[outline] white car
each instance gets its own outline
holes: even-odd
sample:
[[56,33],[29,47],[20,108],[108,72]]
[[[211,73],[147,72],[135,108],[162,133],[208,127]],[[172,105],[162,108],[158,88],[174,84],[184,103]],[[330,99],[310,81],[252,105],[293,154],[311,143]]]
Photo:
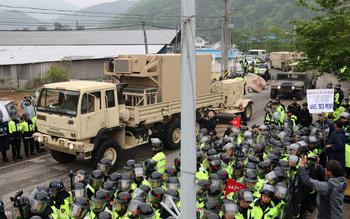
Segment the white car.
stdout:
[[7,100],[0,100],[0,117],[2,116],[3,121],[9,121],[10,119],[10,115],[17,114],[18,114],[18,110],[16,105],[13,101]]

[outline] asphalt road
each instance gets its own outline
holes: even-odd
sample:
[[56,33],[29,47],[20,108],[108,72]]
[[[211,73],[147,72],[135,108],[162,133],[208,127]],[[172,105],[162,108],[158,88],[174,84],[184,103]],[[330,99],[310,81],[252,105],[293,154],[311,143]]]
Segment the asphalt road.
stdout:
[[[87,161],[78,159],[72,163],[66,164],[57,163],[48,153],[34,158],[11,164],[0,167],[0,197],[5,203],[6,211],[9,215],[11,209],[10,196],[19,190],[23,190],[27,195],[32,191],[35,186],[42,185],[48,185],[52,179],[62,179],[67,187],[70,188],[68,174],[69,170],[85,169],[89,171],[93,170],[94,166],[91,161],[87,160]],[[264,111],[263,108],[265,104],[269,99],[269,87],[260,93],[251,93],[246,95],[246,98],[250,98],[254,100],[253,113],[251,120],[248,124],[250,126],[254,124],[262,124],[264,115]],[[124,159],[134,159],[138,161],[142,161],[152,156],[151,147],[145,145],[127,151],[124,156]],[[173,159],[178,155],[179,150],[174,151],[167,151],[167,163],[172,165]],[[282,103],[286,105],[292,103],[292,100],[282,99]],[[217,128],[219,135],[224,130],[223,126]],[[349,208],[346,212],[350,212]]]

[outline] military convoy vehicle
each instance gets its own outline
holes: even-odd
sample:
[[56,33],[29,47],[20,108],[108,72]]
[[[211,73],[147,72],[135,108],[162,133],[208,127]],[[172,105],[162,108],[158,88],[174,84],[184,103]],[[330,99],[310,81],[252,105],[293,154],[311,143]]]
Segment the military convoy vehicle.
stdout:
[[[164,142],[164,146],[170,149],[176,149],[180,147],[181,137],[180,119],[181,105],[181,68],[180,55],[175,54],[171,55],[121,55],[105,64],[105,74],[117,78],[118,84],[90,81],[73,81],[48,84],[44,85],[39,96],[37,107],[37,116],[38,132],[34,134],[34,139],[50,148],[53,159],[63,163],[72,161],[78,156],[88,159],[92,158],[95,163],[104,158],[112,159],[114,169],[121,163],[124,151],[131,148],[148,143],[151,137],[160,137]],[[197,55],[196,90],[196,106],[199,117],[203,116],[207,110],[212,109],[219,114],[233,115],[239,113],[245,113],[247,118],[251,117],[253,100],[243,98],[244,80],[230,80],[218,81],[211,85],[211,55]]]
[[271,99],[275,99],[279,97],[278,96],[283,94],[295,97],[300,100],[302,100],[305,96],[307,88],[308,89],[314,89],[316,85],[316,80],[315,76],[309,73],[301,73],[291,72],[287,73],[283,72],[280,72],[275,75],[271,84],[271,88],[270,95]]

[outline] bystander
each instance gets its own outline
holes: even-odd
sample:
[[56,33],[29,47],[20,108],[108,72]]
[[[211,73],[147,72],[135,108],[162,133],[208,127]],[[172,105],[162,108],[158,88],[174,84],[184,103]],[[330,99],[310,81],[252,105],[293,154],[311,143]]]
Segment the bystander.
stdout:
[[325,181],[320,181],[310,178],[307,172],[306,168],[307,160],[307,156],[304,156],[300,163],[300,173],[301,181],[306,185],[310,186],[317,194],[317,219],[343,219],[343,207],[344,194],[346,187],[346,180],[344,176],[344,169],[341,163],[335,160],[328,161],[325,167],[324,171],[325,177],[328,179]]

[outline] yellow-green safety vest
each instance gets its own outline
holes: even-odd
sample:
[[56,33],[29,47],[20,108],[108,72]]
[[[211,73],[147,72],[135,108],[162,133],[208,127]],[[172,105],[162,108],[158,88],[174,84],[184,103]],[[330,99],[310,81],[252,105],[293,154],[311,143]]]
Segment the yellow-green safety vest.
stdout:
[[156,166],[158,172],[162,174],[165,172],[166,168],[166,157],[164,153],[162,152],[158,152],[157,154],[152,157],[152,160],[156,161],[157,165]]

